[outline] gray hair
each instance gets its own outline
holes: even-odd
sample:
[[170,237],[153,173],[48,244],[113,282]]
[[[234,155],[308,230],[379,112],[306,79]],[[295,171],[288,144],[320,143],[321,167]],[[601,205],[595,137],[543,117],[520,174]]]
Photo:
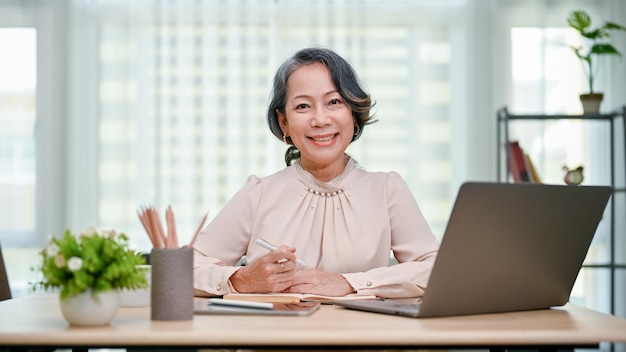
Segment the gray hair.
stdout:
[[[338,92],[351,108],[355,125],[355,134],[352,141],[356,140],[362,135],[365,125],[375,122],[374,116],[369,113],[374,105],[370,96],[365,90],[353,67],[343,58],[333,51],[325,48],[306,48],[298,51],[291,57],[282,63],[275,74],[267,114],[267,120],[270,130],[278,139],[283,140],[283,133],[280,127],[276,110],[280,111],[284,116],[287,99],[287,81],[290,75],[299,67],[316,63],[321,63],[327,67],[330,73],[331,79]],[[285,161],[287,166],[300,157],[300,153],[287,136],[287,142],[291,145],[285,153]]]

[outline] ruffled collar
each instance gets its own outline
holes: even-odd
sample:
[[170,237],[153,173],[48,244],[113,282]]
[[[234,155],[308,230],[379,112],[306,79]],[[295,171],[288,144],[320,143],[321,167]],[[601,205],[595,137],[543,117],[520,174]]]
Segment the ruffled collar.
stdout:
[[357,164],[351,157],[346,156],[347,159],[345,167],[341,174],[340,174],[332,180],[327,182],[321,181],[317,179],[309,172],[303,168],[298,160],[296,161],[294,166],[297,172],[298,178],[308,192],[322,196],[332,196],[343,193],[346,189],[345,180],[350,173],[356,168]]

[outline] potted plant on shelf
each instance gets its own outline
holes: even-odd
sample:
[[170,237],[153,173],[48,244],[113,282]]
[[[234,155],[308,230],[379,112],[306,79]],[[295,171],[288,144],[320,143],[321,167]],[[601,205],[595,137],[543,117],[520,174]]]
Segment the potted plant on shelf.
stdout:
[[586,43],[580,46],[571,46],[576,55],[581,61],[587,74],[588,84],[588,92],[580,95],[580,99],[582,104],[584,113],[598,113],[600,104],[603,98],[603,94],[594,90],[595,71],[598,63],[595,59],[601,55],[606,55],[621,56],[621,53],[609,42],[611,31],[622,30],[626,31],[626,27],[612,22],[606,22],[601,27],[591,28],[592,23],[590,15],[582,10],[574,10],[569,15],[567,22],[569,26],[577,31],[584,38]]
[[34,270],[39,270],[43,276],[41,281],[34,283],[34,288],[59,289],[59,294],[62,314],[71,325],[106,325],[111,321],[117,312],[120,302],[118,290],[125,289],[135,290],[149,287],[144,272],[147,268],[140,266],[145,263],[145,259],[139,252],[129,249],[127,236],[114,230],[100,231],[89,228],[77,236],[67,229],[61,238],[53,237],[40,254],[41,264]]

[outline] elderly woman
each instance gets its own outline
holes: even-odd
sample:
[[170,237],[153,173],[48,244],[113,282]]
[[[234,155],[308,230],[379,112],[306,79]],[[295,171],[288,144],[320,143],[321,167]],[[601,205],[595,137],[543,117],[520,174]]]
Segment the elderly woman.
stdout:
[[[245,184],[198,237],[194,246],[194,287],[198,295],[222,295],[230,293],[259,293],[284,292],[339,296],[350,294],[386,297],[418,297],[423,295],[439,246],[404,180],[397,172],[367,172],[345,153],[349,144],[358,139],[374,118],[371,114],[372,100],[349,63],[333,51],[322,48],[307,48],[299,51],[280,66],[275,76],[267,117],[271,132],[289,146],[285,156],[287,167],[267,177],[250,176]],[[255,243],[260,237],[278,246],[271,251]],[[390,250],[399,263],[390,267]],[[238,259],[246,255],[246,266],[237,266]],[[303,260],[308,266],[298,265]]]

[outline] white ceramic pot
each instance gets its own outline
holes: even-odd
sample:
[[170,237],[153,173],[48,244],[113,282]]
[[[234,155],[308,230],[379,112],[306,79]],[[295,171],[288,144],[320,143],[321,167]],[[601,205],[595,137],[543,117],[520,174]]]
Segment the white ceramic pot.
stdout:
[[60,301],[61,312],[70,325],[81,326],[88,326],[107,325],[116,316],[120,303],[119,294],[117,290],[100,293],[93,293],[90,289],[80,294]]

